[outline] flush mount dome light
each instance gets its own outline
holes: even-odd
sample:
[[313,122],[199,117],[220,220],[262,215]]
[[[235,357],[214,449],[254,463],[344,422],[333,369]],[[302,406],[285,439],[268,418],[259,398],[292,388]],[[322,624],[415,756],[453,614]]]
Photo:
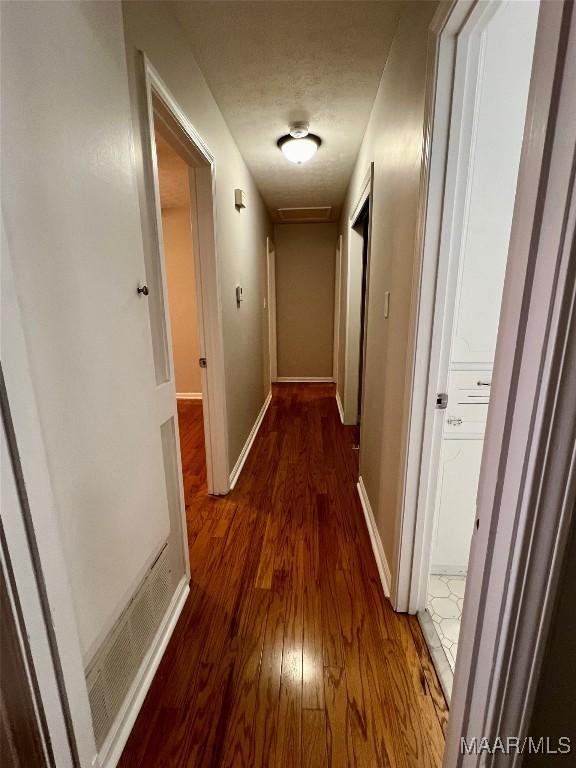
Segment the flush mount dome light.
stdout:
[[316,152],[321,143],[321,139],[316,135],[309,133],[308,123],[297,123],[292,126],[288,135],[281,137],[278,141],[278,146],[281,150],[287,159],[296,164],[301,164],[311,159]]

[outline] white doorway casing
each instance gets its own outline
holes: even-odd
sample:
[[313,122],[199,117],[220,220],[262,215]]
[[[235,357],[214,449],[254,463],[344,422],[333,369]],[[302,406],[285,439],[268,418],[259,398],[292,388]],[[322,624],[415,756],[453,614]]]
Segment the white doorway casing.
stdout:
[[276,257],[274,241],[268,236],[266,245],[267,259],[268,312],[269,353],[270,367],[270,381],[274,383],[277,379],[277,338],[276,315]]
[[[145,55],[141,53],[141,68],[145,91],[145,113],[143,117],[145,132],[147,210],[155,214],[155,246],[146,249],[147,279],[153,287],[149,296],[150,318],[159,402],[159,414],[163,424],[172,417],[174,426],[170,439],[177,470],[171,482],[175,487],[177,474],[181,509],[184,505],[181,484],[181,461],[178,437],[173,362],[162,234],[162,225],[154,128],[154,119],[160,119],[189,165],[191,211],[192,215],[193,254],[197,296],[200,356],[208,362],[201,372],[208,492],[212,494],[226,494],[229,490],[229,477],[223,343],[221,312],[214,226],[214,157]],[[187,549],[185,525],[181,538]],[[168,492],[174,496],[176,487]]]
[[336,393],[338,388],[338,360],[340,332],[340,312],[341,290],[341,275],[342,253],[342,236],[340,233],[335,253],[335,269],[334,292],[334,341],[333,364],[333,379],[336,384]]
[[[418,289],[409,438],[405,473],[402,536],[399,546],[395,606],[399,610],[419,611],[425,607],[436,509],[444,509],[450,514],[450,495],[438,481],[441,465],[448,471],[455,460],[459,465],[458,472],[476,484],[479,466],[476,449],[469,441],[482,440],[490,388],[480,385],[491,380],[495,340],[531,64],[538,3],[504,2],[455,3],[447,18],[445,9],[440,9],[432,25],[429,58],[436,75],[428,83],[429,178],[423,180],[421,219],[423,223],[422,263]],[[459,548],[435,547],[436,557],[465,569],[468,545],[464,542]],[[435,408],[438,392],[448,393],[450,411]],[[467,522],[455,521],[456,528],[473,530],[473,498]],[[464,424],[452,428],[453,409],[465,411]],[[457,453],[447,441],[457,439],[463,433]],[[475,405],[457,405],[464,393]],[[510,46],[504,46],[498,36],[511,37]],[[487,318],[475,328],[475,317]],[[493,179],[500,179],[495,191]]]
[[[358,418],[358,397],[360,382],[359,370],[360,360],[360,345],[362,336],[361,321],[363,259],[363,237],[355,228],[358,218],[367,202],[371,205],[373,194],[374,164],[371,163],[364,178],[360,192],[353,208],[348,225],[348,252],[347,256],[346,305],[344,351],[344,380],[343,385],[342,420],[345,425],[356,425]],[[373,217],[369,216],[368,255],[366,266],[366,286],[364,323],[366,323],[367,314],[370,265],[370,233]],[[364,332],[364,347],[366,343],[366,336]],[[364,353],[363,359],[365,367],[366,357]]]

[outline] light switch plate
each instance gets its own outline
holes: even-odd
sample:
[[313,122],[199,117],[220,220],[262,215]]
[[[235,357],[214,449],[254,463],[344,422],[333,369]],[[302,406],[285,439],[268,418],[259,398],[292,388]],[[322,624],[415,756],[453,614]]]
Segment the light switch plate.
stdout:
[[386,291],[384,295],[384,318],[387,319],[389,318],[390,306],[390,292]]

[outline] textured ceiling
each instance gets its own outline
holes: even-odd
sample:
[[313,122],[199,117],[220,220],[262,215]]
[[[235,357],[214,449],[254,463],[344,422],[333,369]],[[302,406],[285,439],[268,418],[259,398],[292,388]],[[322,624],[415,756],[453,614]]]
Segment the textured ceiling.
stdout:
[[157,129],[155,134],[158,165],[159,184],[161,208],[182,208],[189,206],[189,194],[188,187],[189,181],[187,164]]
[[[274,214],[279,207],[333,206],[333,219],[337,217],[369,116],[397,23],[402,4],[385,1],[301,0],[212,1],[181,0],[170,4],[188,39],[195,57],[270,210]],[[311,130],[322,138],[322,145],[314,158],[303,166],[296,166],[287,161],[276,146],[277,139],[287,132],[289,123],[295,120],[309,120]]]

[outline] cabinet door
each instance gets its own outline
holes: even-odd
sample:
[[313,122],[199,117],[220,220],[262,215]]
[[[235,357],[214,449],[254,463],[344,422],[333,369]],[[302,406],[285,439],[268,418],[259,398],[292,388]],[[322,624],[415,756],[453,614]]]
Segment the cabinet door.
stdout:
[[470,545],[475,516],[476,500],[483,444],[483,440],[470,439],[464,440],[444,439],[442,443],[436,505],[435,539],[433,546],[431,573],[454,573],[467,570]]

